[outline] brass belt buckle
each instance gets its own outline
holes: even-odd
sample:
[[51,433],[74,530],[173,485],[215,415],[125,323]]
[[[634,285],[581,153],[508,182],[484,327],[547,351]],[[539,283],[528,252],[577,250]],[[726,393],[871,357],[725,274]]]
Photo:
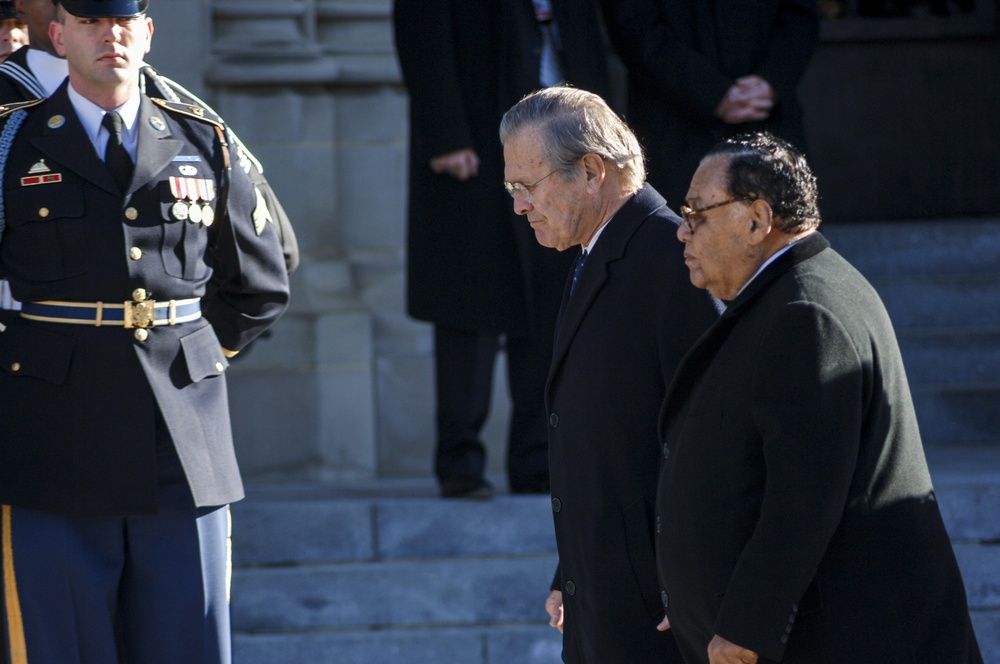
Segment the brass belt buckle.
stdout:
[[135,328],[153,328],[155,323],[155,300],[145,300],[137,302],[125,302],[124,315],[124,326],[126,329]]

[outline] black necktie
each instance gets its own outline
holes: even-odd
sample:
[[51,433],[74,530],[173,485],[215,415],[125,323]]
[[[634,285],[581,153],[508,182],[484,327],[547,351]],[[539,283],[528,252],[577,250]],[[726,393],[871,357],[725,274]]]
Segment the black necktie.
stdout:
[[575,289],[577,281],[588,256],[587,252],[583,251],[578,259],[574,270],[570,293],[571,296]]
[[133,163],[123,143],[122,132],[123,120],[118,112],[107,112],[102,119],[102,125],[108,130],[109,134],[105,155],[105,162],[122,192],[126,192],[131,182],[133,171]]

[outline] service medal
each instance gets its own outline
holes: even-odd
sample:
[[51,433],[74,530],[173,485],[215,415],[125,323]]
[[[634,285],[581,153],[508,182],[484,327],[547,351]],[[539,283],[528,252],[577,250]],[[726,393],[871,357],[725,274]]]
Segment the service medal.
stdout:
[[211,226],[214,222],[214,209],[209,205],[207,204],[201,209],[202,219],[201,223],[206,227]]
[[171,214],[173,218],[179,221],[184,221],[188,219],[189,214],[188,205],[182,201],[176,201],[171,208]]
[[202,221],[202,209],[196,202],[192,202],[188,210],[188,218],[191,223],[197,224]]

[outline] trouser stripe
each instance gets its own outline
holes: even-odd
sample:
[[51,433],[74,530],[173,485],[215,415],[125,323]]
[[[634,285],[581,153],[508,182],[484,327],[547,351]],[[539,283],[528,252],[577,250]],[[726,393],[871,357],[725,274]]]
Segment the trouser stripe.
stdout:
[[27,653],[21,609],[17,590],[14,566],[12,534],[11,525],[11,505],[2,505],[2,536],[3,582],[6,622],[5,626],[8,637],[10,664],[28,664]]

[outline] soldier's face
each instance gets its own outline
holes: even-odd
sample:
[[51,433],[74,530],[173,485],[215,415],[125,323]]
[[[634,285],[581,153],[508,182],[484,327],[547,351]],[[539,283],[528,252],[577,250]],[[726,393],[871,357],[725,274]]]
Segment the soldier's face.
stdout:
[[76,90],[93,101],[91,93],[101,95],[120,87],[134,85],[138,77],[138,70],[150,48],[153,26],[150,18],[143,16],[132,18],[84,18],[62,13],[61,20],[51,23],[50,34],[57,53],[66,58],[69,66],[70,80]]

